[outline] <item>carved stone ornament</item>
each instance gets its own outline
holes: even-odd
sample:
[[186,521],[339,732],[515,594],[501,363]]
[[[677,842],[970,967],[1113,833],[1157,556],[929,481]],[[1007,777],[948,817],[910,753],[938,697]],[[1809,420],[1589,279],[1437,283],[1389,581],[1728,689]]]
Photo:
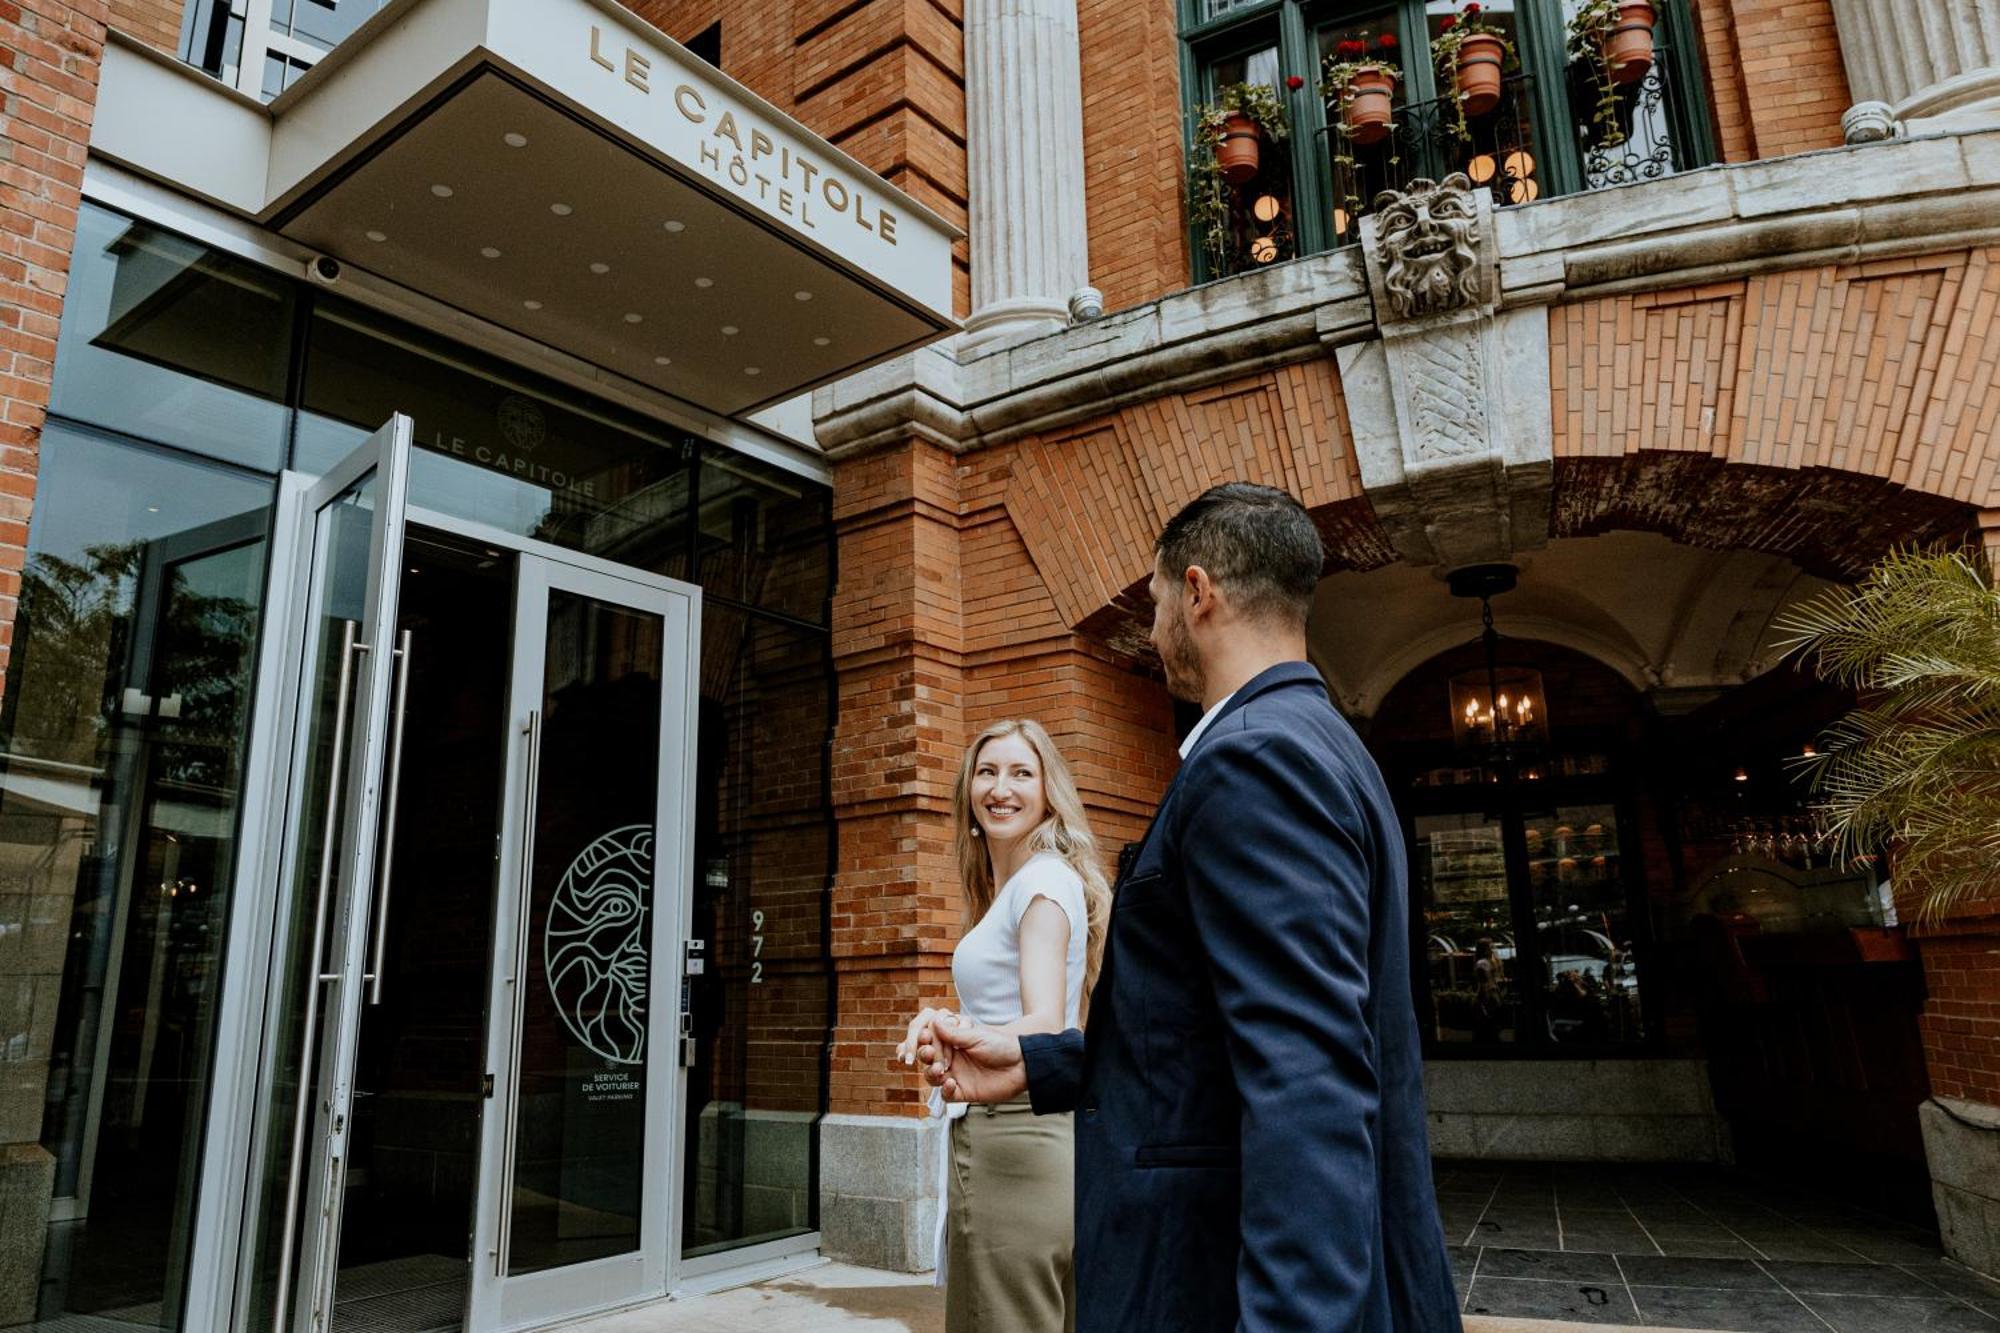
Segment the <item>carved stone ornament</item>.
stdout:
[[1378,319],[1416,320],[1481,306],[1491,301],[1493,259],[1490,196],[1474,187],[1465,173],[1454,173],[1441,182],[1418,178],[1404,191],[1382,191],[1364,225],[1363,240],[1369,274],[1378,299]]
[[1362,247],[1380,337],[1336,348],[1362,480],[1378,518],[1403,558],[1446,571],[1463,564],[1507,560],[1546,543],[1552,462],[1548,321],[1544,307],[1501,310],[1496,231],[1491,194],[1457,173],[1440,182],[1416,179],[1406,190],[1381,193],[1362,225]]

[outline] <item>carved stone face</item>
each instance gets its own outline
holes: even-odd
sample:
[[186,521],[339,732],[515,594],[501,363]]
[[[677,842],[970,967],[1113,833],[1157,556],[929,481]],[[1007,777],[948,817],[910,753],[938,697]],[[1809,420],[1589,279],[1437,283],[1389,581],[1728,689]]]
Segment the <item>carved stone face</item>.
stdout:
[[1475,247],[1479,239],[1477,209],[1468,177],[1456,173],[1440,183],[1419,179],[1405,192],[1382,192],[1375,201],[1380,249],[1385,274],[1384,283],[1397,316],[1409,320],[1479,303],[1480,296]]

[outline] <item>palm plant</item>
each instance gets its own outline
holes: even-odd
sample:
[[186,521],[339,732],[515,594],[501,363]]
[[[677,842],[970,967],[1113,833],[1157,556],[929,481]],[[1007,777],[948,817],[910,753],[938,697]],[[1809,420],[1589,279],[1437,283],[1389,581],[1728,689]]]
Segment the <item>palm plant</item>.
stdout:
[[1899,896],[1919,922],[1934,922],[1959,906],[2000,897],[2000,595],[1987,568],[1964,553],[1910,550],[1893,554],[1877,564],[1857,586],[1827,592],[1780,618],[1785,647],[1803,652],[1823,678],[1858,690],[1860,705],[1829,728],[1814,753],[1798,761],[1810,773],[1820,815],[1846,861],[1887,848],[1893,859]]

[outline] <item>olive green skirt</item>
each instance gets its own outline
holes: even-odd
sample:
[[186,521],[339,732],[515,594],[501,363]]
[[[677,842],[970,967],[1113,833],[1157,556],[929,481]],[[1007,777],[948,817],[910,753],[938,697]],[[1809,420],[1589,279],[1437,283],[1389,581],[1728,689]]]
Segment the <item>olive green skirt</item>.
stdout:
[[1073,1263],[1074,1147],[1071,1115],[1034,1116],[1025,1100],[990,1107],[976,1106],[951,1124],[951,1172],[947,1214],[946,1333],[1072,1333],[1076,1324]]

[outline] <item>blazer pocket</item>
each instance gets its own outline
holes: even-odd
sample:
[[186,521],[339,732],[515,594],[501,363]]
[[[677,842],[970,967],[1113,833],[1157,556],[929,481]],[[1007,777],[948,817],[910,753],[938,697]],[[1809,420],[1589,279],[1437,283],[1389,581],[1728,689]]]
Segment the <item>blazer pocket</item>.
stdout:
[[1124,880],[1117,886],[1114,896],[1114,910],[1142,905],[1159,897],[1165,882],[1164,873],[1153,872]]
[[1234,1168],[1240,1164],[1240,1148],[1236,1145],[1214,1145],[1180,1144],[1139,1146],[1135,1150],[1134,1161],[1135,1167]]

